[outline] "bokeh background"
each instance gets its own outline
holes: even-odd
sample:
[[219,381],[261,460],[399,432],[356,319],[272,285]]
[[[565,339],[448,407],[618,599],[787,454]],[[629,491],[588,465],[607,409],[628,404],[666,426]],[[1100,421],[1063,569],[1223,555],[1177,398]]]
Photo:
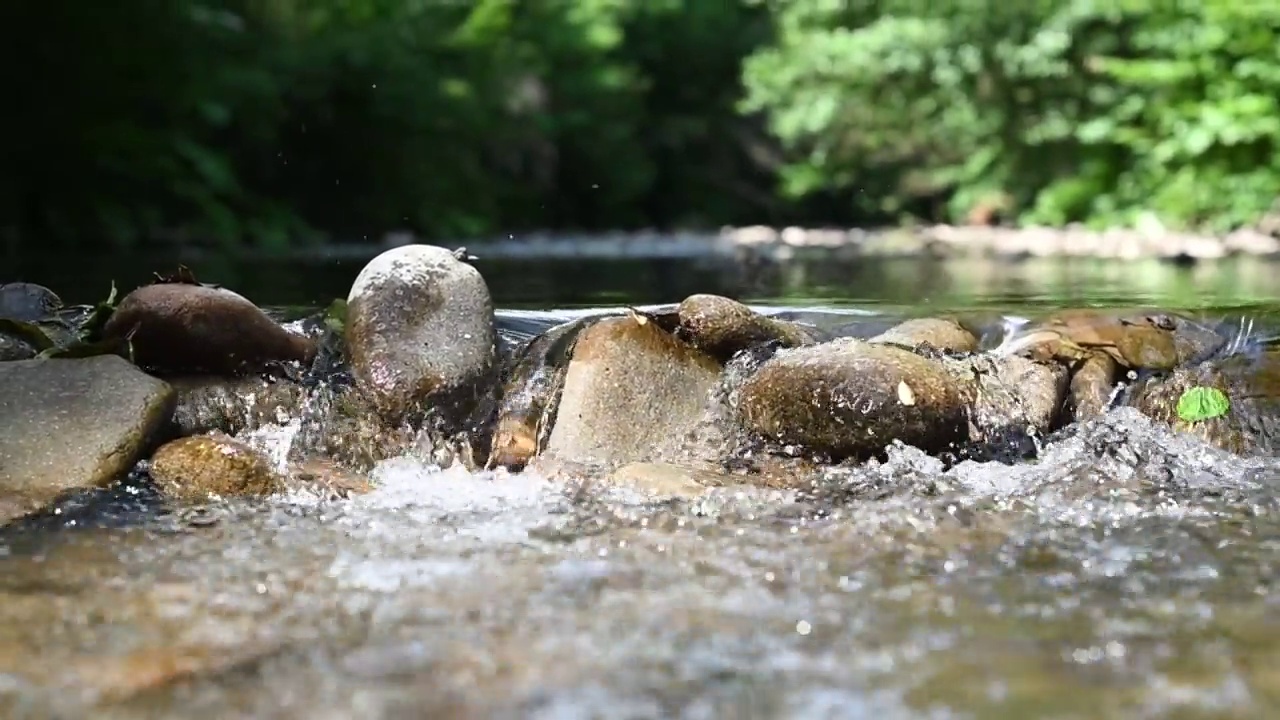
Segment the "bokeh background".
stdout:
[[[5,101],[0,116],[0,257],[12,276],[59,281],[72,296],[87,284],[144,278],[170,255],[200,252],[202,273],[258,293],[264,302],[313,302],[340,293],[358,259],[305,266],[296,258],[341,246],[349,258],[373,253],[389,233],[411,233],[424,241],[560,232],[712,230],[725,226],[883,227],[907,223],[1128,225],[1149,214],[1171,229],[1216,233],[1275,224],[1280,126],[1280,4],[1231,0],[1024,0],[789,0],[129,0],[97,4],[14,1],[0,6],[0,63]],[[745,288],[761,296],[838,296],[854,279],[816,269],[725,272],[670,260],[664,264],[559,265],[531,274],[526,263],[492,270],[516,286],[503,298],[513,303],[572,303],[674,294],[698,283]],[[1190,301],[1201,285],[1149,279],[1172,271],[1147,268],[1130,272]],[[1056,272],[1038,270],[1022,283],[1070,287]],[[1248,285],[1238,273],[1205,280],[1227,291]],[[1268,271],[1251,270],[1251,294],[1266,293]],[[864,287],[886,273],[865,270]]]

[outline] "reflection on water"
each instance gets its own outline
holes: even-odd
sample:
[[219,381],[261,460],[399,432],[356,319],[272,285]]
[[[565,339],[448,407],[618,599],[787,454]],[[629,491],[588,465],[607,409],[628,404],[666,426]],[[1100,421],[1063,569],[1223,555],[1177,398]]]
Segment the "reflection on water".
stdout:
[[[1277,292],[1274,280],[1279,264],[1256,259],[1227,260],[1190,267],[1155,260],[1129,263],[1101,260],[1030,259],[1018,262],[986,260],[858,260],[806,259],[784,264],[730,262],[723,260],[491,261],[477,260],[499,307],[542,308],[676,302],[693,293],[710,292],[756,302],[946,308],[1004,305],[1104,305],[1149,304],[1183,308],[1247,305],[1273,298]],[[322,306],[335,297],[345,297],[363,262],[348,260],[300,262],[237,262],[211,257],[191,264],[200,279],[235,289],[260,304]],[[6,267],[6,279],[46,283],[74,304],[102,300],[113,279],[124,290],[149,281],[154,271],[168,271],[176,261],[157,257],[52,258],[32,257]]]

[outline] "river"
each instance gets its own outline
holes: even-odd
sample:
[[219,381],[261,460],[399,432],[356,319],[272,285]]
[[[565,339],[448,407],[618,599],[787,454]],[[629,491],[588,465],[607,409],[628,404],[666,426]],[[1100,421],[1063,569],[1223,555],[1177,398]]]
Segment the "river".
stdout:
[[[693,501],[523,475],[442,470],[410,455],[377,466],[373,493],[336,502],[295,494],[263,503],[221,503],[199,518],[154,514],[145,491],[125,490],[68,506],[56,517],[0,531],[0,709],[5,717],[186,718],[1009,718],[1264,718],[1280,713],[1280,517],[1276,499],[1280,461],[1229,456],[1124,410],[1046,443],[1037,461],[1017,466],[967,462],[950,469],[911,448],[896,449],[887,463],[832,471],[799,492],[720,487]],[[676,301],[692,291],[729,292],[764,304],[893,317],[951,307],[1019,312],[1060,305],[1156,305],[1253,318],[1274,329],[1273,273],[1246,264],[1208,268],[1020,265],[977,269],[918,265],[742,268],[635,262],[594,270],[564,265],[485,268],[508,327],[547,327],[572,306]],[[196,270],[267,305],[318,305],[345,292],[352,267]],[[105,270],[35,270],[22,279],[46,281],[75,300],[112,280],[140,282]],[[249,439],[280,450],[297,428],[260,430]]]

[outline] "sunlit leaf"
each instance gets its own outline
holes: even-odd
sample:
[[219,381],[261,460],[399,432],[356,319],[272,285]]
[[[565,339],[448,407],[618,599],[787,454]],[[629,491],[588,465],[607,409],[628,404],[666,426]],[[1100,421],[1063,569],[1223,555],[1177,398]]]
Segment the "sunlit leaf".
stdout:
[[1230,408],[1230,402],[1226,394],[1216,388],[1200,386],[1195,386],[1186,390],[1179,398],[1176,409],[1179,418],[1188,423],[1193,423],[1220,417],[1226,414]]

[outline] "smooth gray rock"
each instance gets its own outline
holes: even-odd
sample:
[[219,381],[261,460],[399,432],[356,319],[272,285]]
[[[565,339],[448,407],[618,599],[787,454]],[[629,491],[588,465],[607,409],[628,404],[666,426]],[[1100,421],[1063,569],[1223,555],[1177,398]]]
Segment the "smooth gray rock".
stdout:
[[174,393],[167,383],[147,375],[120,357],[108,355],[82,359],[34,359],[0,364],[0,521],[34,510],[67,490],[105,486],[123,475],[147,452],[156,432],[163,427],[173,409]]

